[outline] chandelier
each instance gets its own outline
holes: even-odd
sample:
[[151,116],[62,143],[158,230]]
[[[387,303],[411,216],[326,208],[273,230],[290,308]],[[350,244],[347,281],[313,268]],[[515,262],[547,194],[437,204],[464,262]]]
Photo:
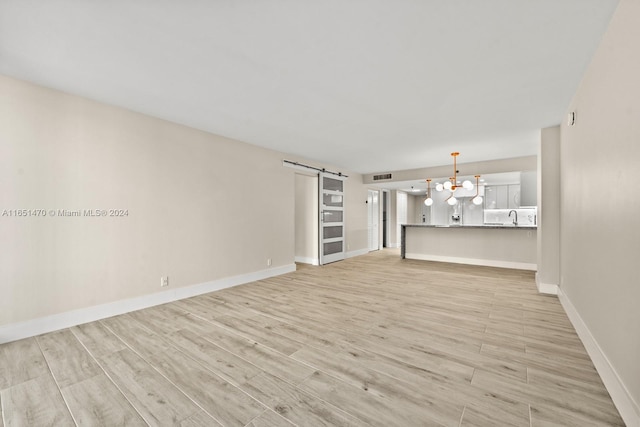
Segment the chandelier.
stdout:
[[[457,167],[457,156],[461,153],[457,152],[452,152],[451,155],[453,158],[453,176],[443,183],[437,183],[435,187],[436,191],[440,192],[446,190],[451,192],[450,196],[445,201],[452,206],[456,205],[458,201],[455,195],[456,190],[462,187],[467,190],[471,190],[474,188],[474,184],[470,180],[465,180],[462,185],[458,185],[457,176],[458,172]],[[476,183],[475,187],[476,189],[476,195],[472,198],[472,202],[476,205],[482,204],[483,200],[482,196],[480,196],[479,187],[479,181],[480,175],[475,175]],[[424,203],[427,207],[433,205],[433,200],[431,197],[431,183],[432,179],[427,179],[427,197]]]

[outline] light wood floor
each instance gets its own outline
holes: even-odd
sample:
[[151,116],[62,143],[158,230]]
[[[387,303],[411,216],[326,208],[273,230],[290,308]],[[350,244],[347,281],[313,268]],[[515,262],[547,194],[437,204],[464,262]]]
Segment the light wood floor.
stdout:
[[555,297],[538,295],[531,272],[405,260],[394,250],[378,252],[322,267],[300,266],[297,272],[0,346],[0,395],[2,411],[0,426],[76,425],[288,426],[292,425],[459,426],[607,426],[624,425],[578,337]]

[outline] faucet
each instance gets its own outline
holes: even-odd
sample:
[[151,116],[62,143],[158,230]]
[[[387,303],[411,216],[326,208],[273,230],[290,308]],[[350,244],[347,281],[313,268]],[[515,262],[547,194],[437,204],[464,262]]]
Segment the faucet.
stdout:
[[516,214],[515,215],[515,219],[513,221],[513,225],[516,226],[518,225],[518,215],[516,210],[511,210],[508,215],[510,218],[512,213]]

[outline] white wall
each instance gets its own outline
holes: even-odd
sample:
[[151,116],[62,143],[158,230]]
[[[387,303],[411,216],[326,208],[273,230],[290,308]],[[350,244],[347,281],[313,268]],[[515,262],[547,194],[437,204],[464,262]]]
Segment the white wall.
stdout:
[[[295,246],[294,231],[295,170],[282,166],[283,154],[9,78],[0,77],[0,209],[128,209],[127,217],[0,217],[0,328],[48,316],[149,295],[222,279],[293,266]],[[366,190],[359,175],[353,173],[347,181],[347,243],[352,250],[367,250]],[[169,276],[170,288],[160,288],[160,276]]]
[[408,224],[408,196],[406,192],[400,191],[394,191],[396,204],[395,208],[396,212],[396,221],[395,226],[396,230],[395,235],[396,241],[396,245],[398,248],[401,244],[401,224]]
[[368,247],[369,251],[380,250],[382,242],[381,237],[381,209],[382,199],[380,190],[374,189],[368,189],[367,206],[368,228]]
[[389,227],[388,246],[391,247],[400,247],[401,241],[401,224],[405,224],[414,221],[409,221],[409,215],[415,215],[415,203],[413,204],[412,209],[409,206],[410,201],[408,200],[413,198],[405,192],[396,190],[389,191],[390,208],[387,219],[390,225]]
[[560,126],[555,126],[542,130],[538,158],[539,165],[538,178],[538,234],[537,256],[538,270],[536,276],[537,287],[541,292],[552,293],[557,293],[557,287],[560,282],[560,161]]
[[388,247],[395,248],[400,246],[400,241],[401,237],[398,233],[397,218],[397,191],[392,189],[389,193],[389,209],[387,213],[387,221],[389,225],[388,243]]
[[[595,361],[602,376],[607,364],[611,369],[610,375],[603,375],[603,379],[628,425],[640,426],[640,282],[638,268],[640,257],[640,236],[636,215],[640,210],[637,181],[640,171],[640,27],[640,2],[636,0],[621,0],[608,29],[569,107],[569,111],[576,111],[576,125],[569,127],[564,120],[561,130],[561,292],[578,314],[572,320],[585,328],[581,337],[591,337],[602,356]],[[615,387],[616,375],[621,387]]]
[[346,234],[347,256],[354,256],[360,254],[364,254],[368,252],[368,216],[367,205],[368,189],[363,183],[362,175],[353,173],[347,173],[348,177],[345,182],[346,184],[345,202],[346,218]]
[[296,262],[318,265],[319,261],[319,250],[318,231],[319,227],[318,218],[318,177],[295,173],[295,258]]
[[417,223],[419,217],[416,211],[417,207],[417,203],[421,201],[410,193],[406,193],[407,195],[406,219],[406,223],[410,224]]

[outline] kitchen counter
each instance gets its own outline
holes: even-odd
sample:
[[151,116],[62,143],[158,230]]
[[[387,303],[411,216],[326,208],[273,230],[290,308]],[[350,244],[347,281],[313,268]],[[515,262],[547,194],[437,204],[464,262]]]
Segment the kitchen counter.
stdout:
[[537,227],[528,225],[520,226],[498,224],[468,225],[448,225],[404,224],[401,228],[401,258],[480,265],[531,270],[537,270]]
[[423,224],[420,223],[416,224],[403,224],[402,227],[418,227],[441,228],[470,228],[493,229],[519,229],[536,230],[538,226],[524,225],[496,224],[477,224],[449,225],[437,225]]

